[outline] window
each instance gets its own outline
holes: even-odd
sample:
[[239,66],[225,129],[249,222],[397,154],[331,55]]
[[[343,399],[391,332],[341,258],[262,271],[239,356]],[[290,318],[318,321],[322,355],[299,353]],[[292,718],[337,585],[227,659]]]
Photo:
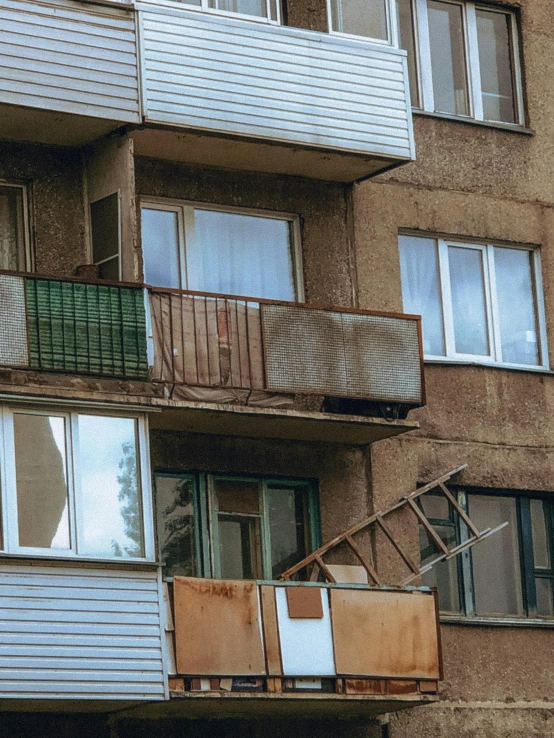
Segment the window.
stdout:
[[297,480],[206,474],[173,474],[160,472],[155,475],[155,487],[159,554],[169,575],[206,576],[228,579],[276,579],[287,569],[319,545],[317,494],[313,484],[304,480]]
[[115,281],[121,280],[120,259],[120,246],[121,238],[119,193],[116,192],[90,204],[91,233],[92,241],[92,263],[98,266],[100,278]]
[[[508,521],[508,526],[459,556],[446,562],[441,562],[423,576],[423,584],[438,587],[440,610],[446,614],[463,614],[475,617],[549,618],[554,616],[554,502],[548,498],[500,492],[493,494],[484,494],[459,490],[456,494],[459,501],[479,529],[493,528]],[[461,521],[453,513],[447,500],[442,497],[427,495],[420,497],[420,504],[441,537],[450,547],[466,539],[468,535]],[[422,560],[427,563],[438,555],[424,528],[420,526],[420,535]]]
[[29,246],[28,209],[26,188],[22,185],[12,184],[0,181],[0,269],[15,271],[26,271],[31,268]]
[[207,11],[240,15],[267,20],[271,22],[279,22],[281,17],[280,8],[280,0],[175,0],[186,6],[190,6]]
[[514,12],[469,1],[449,0],[397,0],[400,45],[407,50],[412,106],[426,111],[468,117],[483,121],[520,125],[524,125],[521,72],[519,57],[516,16]]
[[142,467],[144,436],[143,420],[139,417],[113,416],[61,411],[46,411],[15,407],[4,408],[1,418],[5,455],[2,467],[2,549],[10,553],[26,553],[34,555],[82,556],[106,559],[118,558],[137,559],[152,558],[152,547],[145,529],[145,520],[151,520],[149,505],[143,490],[148,490],[148,483]]
[[428,236],[400,235],[399,240],[403,301],[406,312],[422,315],[424,352],[427,359],[444,359],[501,364],[518,367],[547,367],[545,325],[540,276],[539,251],[532,247],[465,243]]
[[154,286],[185,289],[204,292],[290,301],[301,300],[300,257],[298,253],[297,220],[294,216],[279,215],[232,209],[219,209],[202,205],[144,202],[142,206],[142,241],[145,282]]
[[328,0],[328,14],[331,32],[365,37],[380,42],[391,43],[394,36],[391,26],[391,21],[394,20],[392,11],[391,0]]

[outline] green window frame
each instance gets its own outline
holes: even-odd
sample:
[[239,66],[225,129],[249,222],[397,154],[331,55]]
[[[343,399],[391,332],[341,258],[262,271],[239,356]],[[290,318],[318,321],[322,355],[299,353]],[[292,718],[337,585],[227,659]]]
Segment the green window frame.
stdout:
[[[491,528],[508,521],[508,526],[483,542],[448,561],[441,562],[422,577],[423,584],[438,587],[440,612],[443,617],[483,620],[554,621],[554,500],[543,494],[518,492],[513,490],[489,490],[470,488],[453,490],[459,503],[480,529]],[[419,499],[420,505],[439,534],[451,547],[467,539],[469,533],[461,520],[454,514],[450,505],[448,511],[439,509],[438,496],[428,495]],[[428,537],[420,525],[420,549],[423,562],[436,557],[436,550],[432,551]]]
[[[293,496],[297,526],[301,523],[305,544],[305,556],[321,545],[321,531],[318,488],[315,480],[273,476],[245,475],[188,471],[173,471],[164,469],[154,471],[154,482],[158,547],[160,560],[166,564],[167,574],[220,578],[245,578],[275,580],[281,572],[276,570],[272,555],[271,514],[270,507],[273,493],[296,491],[300,494]],[[232,525],[231,535],[236,542],[238,532],[241,541],[257,559],[258,566],[252,566],[250,572],[245,562],[242,576],[234,577],[229,574],[229,566],[221,559],[226,537],[223,528],[225,522]],[[256,510],[246,510],[247,495],[242,495],[241,510],[223,509],[218,488],[231,487],[243,484],[245,492],[250,488],[250,504],[255,504]],[[282,571],[297,560],[286,562]],[[257,497],[253,493],[257,488]],[[298,509],[301,504],[301,516]]]

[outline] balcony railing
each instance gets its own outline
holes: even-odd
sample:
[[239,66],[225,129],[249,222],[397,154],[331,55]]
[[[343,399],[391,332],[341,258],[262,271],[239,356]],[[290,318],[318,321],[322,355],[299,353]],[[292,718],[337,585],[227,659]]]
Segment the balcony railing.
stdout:
[[420,318],[416,316],[389,314],[346,309],[326,309],[291,303],[150,288],[150,302],[154,350],[153,381],[204,387],[243,389],[282,393],[299,393],[368,400],[381,403],[397,403],[410,408],[424,404]]
[[9,367],[130,379],[148,379],[148,374],[144,297],[142,289],[138,287],[54,279],[32,276],[0,274],[0,310],[1,316],[0,365]]
[[233,693],[253,692],[261,700],[279,695],[299,698],[313,695],[333,701],[355,695],[376,703],[372,708],[375,714],[435,700],[442,671],[436,596],[428,589],[371,589],[364,585],[270,584],[242,581],[223,581],[175,577],[173,584],[176,674],[170,681],[170,688],[192,698],[200,691],[233,698]]

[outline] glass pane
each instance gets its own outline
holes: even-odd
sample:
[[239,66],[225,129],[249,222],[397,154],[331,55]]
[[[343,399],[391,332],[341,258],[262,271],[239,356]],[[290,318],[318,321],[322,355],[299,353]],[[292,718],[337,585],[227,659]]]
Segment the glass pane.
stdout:
[[119,193],[116,192],[90,204],[90,215],[93,263],[97,264],[119,254],[120,246],[120,216]]
[[79,415],[79,465],[81,489],[82,538],[79,542],[79,553],[99,557],[118,557],[131,558],[144,556],[140,479],[137,454],[137,422],[130,418]]
[[209,0],[209,7],[215,9],[224,11],[233,12],[249,15],[267,17],[267,13],[266,0]]
[[528,250],[495,247],[494,251],[497,295],[502,353],[503,361],[517,364],[538,365],[540,360],[535,307],[532,260],[534,255]]
[[532,529],[534,564],[535,568],[540,568],[551,569],[551,564],[550,552],[543,500],[533,499],[530,502]]
[[[457,558],[438,563],[430,570],[422,575],[422,584],[426,586],[438,587],[440,612],[460,612]],[[419,532],[420,540],[421,562],[422,566],[438,557],[439,553],[424,527],[420,526]],[[453,548],[456,544],[456,532],[454,526],[435,526],[436,531],[449,548]]]
[[190,478],[162,476],[156,476],[155,481],[157,525],[160,560],[164,562],[166,575],[197,576],[197,567],[195,545],[195,524],[194,507],[195,485],[194,480]]
[[542,616],[554,616],[553,597],[553,583],[551,579],[535,578],[537,602],[537,615]]
[[387,40],[386,0],[331,0],[333,30],[345,33],[373,38]]
[[477,495],[469,495],[469,515],[479,529],[492,528],[509,521],[508,526],[480,543],[471,550],[476,611],[478,615],[523,615],[518,526],[516,506],[516,500],[512,498]]
[[65,429],[66,420],[62,417],[14,413],[14,434],[19,546],[26,547],[70,549],[66,440]]
[[246,516],[236,517],[225,515],[218,515],[220,570],[222,579],[259,579],[263,578],[261,548],[260,519]]
[[194,244],[187,242],[187,262],[189,289],[201,291],[292,301],[296,299],[291,250],[290,223],[285,220],[205,210],[194,209]]
[[468,88],[464,43],[463,20],[463,11],[461,5],[442,2],[438,0],[428,0],[428,15],[434,100],[435,111],[459,115],[469,115]]
[[0,269],[22,271],[26,270],[25,257],[24,227],[23,210],[23,192],[22,188],[0,186]]
[[399,235],[399,242],[403,303],[405,313],[422,315],[423,342],[425,355],[438,356],[445,356],[445,348],[437,244],[435,239]]
[[179,246],[179,225],[177,212],[146,208],[142,208],[141,214],[142,246],[144,269],[144,279],[147,284],[160,287],[177,288],[185,287],[181,283],[181,276]]
[[260,512],[260,490],[259,483],[255,481],[247,481],[216,479],[214,485],[219,512],[239,513],[248,514],[255,514]]
[[115,257],[114,259],[111,259],[99,265],[99,277],[106,280],[119,281],[120,277],[119,272],[119,257]]
[[488,334],[483,259],[483,250],[455,247],[450,246],[448,250],[455,340],[455,349],[457,353],[485,356],[490,356],[490,350]]
[[446,497],[442,495],[431,494],[427,493],[418,498],[425,515],[429,518],[449,521],[450,517],[450,505]]
[[411,102],[412,106],[416,107],[420,107],[416,56],[415,39],[412,6],[412,0],[397,0],[398,16],[398,22],[401,48],[406,50],[408,54],[408,68],[410,88]]
[[307,554],[306,545],[306,537],[307,533],[305,515],[306,492],[302,489],[280,488],[268,487],[266,499],[271,543],[271,556],[272,578],[277,579],[285,570],[304,558]]
[[483,108],[485,120],[498,121],[510,123],[516,122],[516,117],[514,101],[514,88],[512,62],[512,53],[510,33],[511,17],[507,14],[479,9],[476,12]]

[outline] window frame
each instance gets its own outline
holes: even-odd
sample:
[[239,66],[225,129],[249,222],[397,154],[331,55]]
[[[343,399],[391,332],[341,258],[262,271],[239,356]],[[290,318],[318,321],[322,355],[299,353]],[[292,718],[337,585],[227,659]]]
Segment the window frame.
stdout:
[[[514,499],[516,503],[517,529],[519,548],[519,565],[521,580],[523,615],[481,615],[476,613],[473,578],[472,550],[468,549],[459,554],[457,567],[458,571],[458,585],[460,612],[440,611],[441,621],[447,622],[516,624],[524,626],[539,625],[554,627],[554,615],[542,616],[537,614],[537,604],[535,578],[546,578],[554,583],[554,559],[551,559],[551,568],[547,570],[537,569],[534,563],[532,527],[530,508],[530,500],[540,500],[545,506],[545,524],[550,534],[547,541],[551,555],[554,551],[554,499],[549,499],[548,495],[535,492],[521,492],[516,490],[476,488],[451,488],[451,492],[467,514],[472,515],[467,498],[473,496],[500,497]],[[469,533],[459,517],[456,522],[457,541],[467,540]],[[430,522],[442,524],[442,520],[429,518]]]
[[[145,197],[140,198],[141,224],[142,222],[142,209],[156,209],[176,213],[178,220],[178,234],[179,240],[178,249],[181,290],[188,291],[187,236],[187,231],[193,235],[188,237],[194,241],[194,214],[195,209],[265,218],[285,221],[289,222],[290,242],[290,253],[292,265],[292,273],[296,295],[295,302],[301,303],[305,302],[303,258],[301,244],[301,238],[300,215],[293,213],[243,207],[221,205],[212,203],[159,197]],[[248,295],[251,299],[265,299],[260,296]],[[241,295],[229,295],[229,297],[244,297]]]
[[278,26],[283,25],[284,14],[283,13],[281,0],[275,0],[277,19],[271,19],[271,0],[265,0],[267,13],[267,17],[252,15],[231,11],[220,10],[216,8],[211,8],[207,5],[209,0],[201,0],[201,5],[197,5],[177,0],[148,0],[151,4],[192,11],[243,21],[258,22]]
[[[469,115],[464,115],[435,110],[431,60],[431,49],[427,8],[427,0],[410,0],[414,38],[415,54],[416,82],[419,95],[419,105],[412,103],[413,110],[468,121],[474,120],[484,124],[512,128],[523,128],[526,124],[522,61],[518,16],[515,10],[502,6],[493,6],[471,0],[439,0],[448,4],[461,6],[462,10],[466,67],[465,71],[468,85]],[[510,17],[510,45],[513,81],[514,122],[489,120],[484,117],[482,98],[476,10],[486,10]],[[400,29],[398,29],[398,43],[400,43]]]
[[[51,405],[39,406],[22,402],[0,405],[0,446],[2,458],[0,464],[0,555],[15,555],[35,558],[93,560],[129,564],[155,561],[155,546],[152,532],[153,517],[147,419],[145,414],[114,409],[100,410],[89,407]],[[131,419],[136,421],[136,432],[138,480],[140,484],[140,504],[142,516],[144,556],[139,557],[109,556],[93,556],[80,553],[79,546],[82,539],[82,493],[80,480],[79,433],[78,419],[80,415],[93,415],[102,417]],[[64,418],[67,468],[69,538],[70,546],[66,549],[27,547],[19,545],[14,426],[13,416],[17,413]]]
[[[382,39],[348,33],[333,29],[333,23],[332,0],[326,0],[327,13],[329,34],[343,38],[347,38],[354,39],[358,41],[362,40],[369,43],[394,47],[399,49],[399,33],[398,20],[396,5],[396,0],[385,0],[387,37]],[[373,0],[366,0],[370,2]]]
[[[436,234],[400,229],[399,236],[434,239],[436,243],[439,275],[440,298],[442,310],[442,324],[445,348],[444,355],[424,354],[425,362],[450,363],[471,363],[532,371],[549,371],[549,360],[546,321],[540,254],[540,247],[532,244],[519,244],[497,241],[493,242],[477,239],[460,240]],[[494,248],[508,248],[532,253],[531,266],[532,288],[538,350],[538,364],[521,364],[502,361],[502,353],[499,310],[496,288],[496,279],[494,257]],[[449,260],[448,251],[449,247],[465,248],[483,251],[483,270],[487,327],[487,336],[490,348],[489,355],[457,353],[455,349],[455,339],[450,280]]]
[[22,259],[24,263],[24,268],[20,271],[27,272],[32,272],[34,269],[34,255],[31,242],[31,235],[32,229],[31,218],[30,193],[28,185],[24,182],[19,182],[15,180],[7,180],[0,178],[0,187],[9,188],[19,190],[21,194],[22,206],[23,235]]
[[[118,272],[118,276],[117,281],[122,281],[123,277],[123,272],[122,223],[122,214],[121,191],[122,190],[118,189],[108,194],[89,202],[88,207],[88,227],[90,236],[89,241],[89,260],[92,265],[96,266],[100,269],[103,265],[111,261],[117,260]],[[117,217],[118,239],[118,246],[117,253],[98,261],[94,261],[94,250],[92,220],[92,206],[114,195],[117,195]]]
[[[221,563],[219,559],[218,511],[213,481],[220,480],[256,482],[260,485],[260,513],[256,515],[260,520],[260,541],[262,549],[260,553],[263,571],[262,581],[273,581],[271,569],[271,553],[268,522],[266,489],[274,484],[292,488],[305,487],[306,501],[306,521],[309,526],[311,549],[316,550],[321,544],[321,528],[318,485],[316,481],[310,478],[282,477],[271,475],[228,473],[178,470],[174,471],[162,467],[153,471],[154,487],[156,489],[156,478],[161,477],[188,479],[193,481],[193,502],[195,518],[194,525],[194,536],[196,569],[193,576],[208,578],[221,578]],[[159,558],[163,561],[158,534],[157,519],[158,511],[156,511],[156,545]]]

